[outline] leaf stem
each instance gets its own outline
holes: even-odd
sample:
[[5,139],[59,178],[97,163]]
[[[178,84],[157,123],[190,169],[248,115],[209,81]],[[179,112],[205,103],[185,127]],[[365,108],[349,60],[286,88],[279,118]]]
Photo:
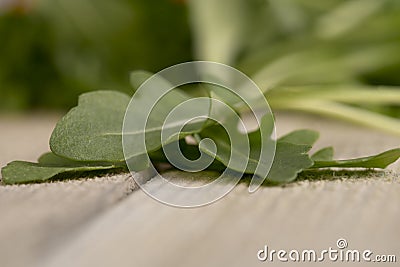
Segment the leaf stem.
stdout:
[[271,99],[270,103],[273,109],[280,109],[299,110],[313,113],[326,115],[337,118],[342,119],[385,131],[396,135],[400,135],[400,120],[376,113],[362,108],[354,107],[348,105],[326,100],[298,99],[288,99],[278,102]]

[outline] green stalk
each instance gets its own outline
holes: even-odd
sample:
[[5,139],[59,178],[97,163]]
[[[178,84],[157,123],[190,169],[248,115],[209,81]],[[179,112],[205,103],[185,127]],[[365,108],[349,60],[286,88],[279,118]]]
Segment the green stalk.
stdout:
[[383,115],[357,107],[348,106],[348,105],[326,100],[287,99],[284,101],[275,101],[271,98],[270,103],[272,109],[278,109],[299,110],[312,113],[325,115],[336,118],[342,119],[356,123],[388,132],[400,136],[400,120]]
[[272,101],[281,103],[296,98],[295,101],[306,101],[310,99],[315,99],[332,101],[336,101],[344,103],[357,104],[374,104],[378,105],[393,104],[400,104],[400,88],[396,87],[381,87],[373,88],[364,86],[350,85],[348,86],[305,86],[287,87],[277,88],[267,92],[267,99],[271,99]]

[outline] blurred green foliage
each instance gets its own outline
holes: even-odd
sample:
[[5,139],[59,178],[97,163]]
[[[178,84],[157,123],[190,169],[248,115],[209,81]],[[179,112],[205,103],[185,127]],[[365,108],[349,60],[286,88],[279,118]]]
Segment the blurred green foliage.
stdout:
[[129,83],[129,72],[136,69],[143,69],[155,72],[175,63],[191,60],[190,37],[186,7],[178,2],[163,0],[152,1],[130,0],[39,0],[32,2],[32,7],[25,7],[17,1],[10,7],[0,12],[0,110],[28,109],[33,107],[66,108],[75,105],[79,94],[90,90],[109,89],[132,92]]
[[[0,12],[0,110],[23,109],[42,107],[53,108],[67,108],[76,104],[77,95],[88,90],[110,89],[131,92],[129,81],[129,72],[138,68],[153,72],[177,63],[195,59],[218,61],[238,68],[250,76],[270,98],[272,104],[282,102],[282,96],[295,98],[311,86],[313,90],[320,85],[319,90],[335,90],[335,85],[362,88],[361,93],[376,89],[375,85],[400,86],[400,1],[395,0],[181,0],[37,0],[28,8],[22,8],[16,4]],[[368,106],[356,99],[352,92],[353,103],[346,103],[352,107],[360,107],[394,116],[400,115],[398,97]],[[273,105],[273,108],[289,108],[300,103]],[[293,90],[292,86],[301,86],[303,90]]]
[[305,112],[347,120],[394,134],[400,135],[400,5],[399,0],[218,0],[188,0],[195,58],[221,62],[237,67],[252,78],[264,93],[273,110],[290,110],[296,112]]

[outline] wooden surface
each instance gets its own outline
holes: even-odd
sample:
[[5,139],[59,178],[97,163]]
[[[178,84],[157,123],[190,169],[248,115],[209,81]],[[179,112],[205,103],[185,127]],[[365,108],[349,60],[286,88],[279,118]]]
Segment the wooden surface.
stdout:
[[[257,251],[267,245],[273,249],[323,249],[334,247],[338,238],[345,238],[351,249],[370,249],[379,254],[396,254],[399,262],[400,240],[400,188],[399,175],[389,171],[369,174],[362,172],[353,173],[327,172],[322,175],[325,180],[297,182],[283,187],[264,187],[253,194],[249,194],[245,183],[241,183],[228,195],[217,203],[198,209],[179,209],[160,204],[137,189],[129,175],[122,175],[92,179],[19,186],[0,186],[0,266],[186,266],[251,266],[280,265],[279,262],[258,262]],[[316,146],[334,145],[339,158],[367,155],[400,146],[399,138],[362,128],[325,119],[298,115],[277,114],[278,133],[282,134],[296,128],[313,128],[321,131],[321,139]],[[14,159],[33,160],[48,149],[47,141],[58,116],[45,116],[41,114],[21,117],[0,117],[0,166]],[[176,179],[196,178],[207,174],[201,173],[194,177],[174,171],[167,174]],[[400,171],[399,161],[390,167],[392,171]]]

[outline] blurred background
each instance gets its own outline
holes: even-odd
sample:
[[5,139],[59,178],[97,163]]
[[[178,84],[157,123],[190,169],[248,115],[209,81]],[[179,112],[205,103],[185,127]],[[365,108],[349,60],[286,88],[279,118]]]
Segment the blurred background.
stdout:
[[394,0],[169,0],[0,0],[0,112],[25,112],[31,110],[66,110],[76,104],[78,95],[91,90],[118,90],[131,94],[133,91],[129,83],[129,72],[140,69],[155,72],[174,64],[196,59],[217,61],[234,66],[251,77],[267,95],[274,109],[302,111],[337,117],[388,131],[400,135],[400,92],[397,88],[400,84],[400,1]]
[[182,3],[165,0],[154,1],[122,0],[111,1],[104,0],[0,0],[0,110],[25,110],[33,108],[66,109],[76,104],[78,95],[87,91],[104,89],[130,92],[129,72],[136,69],[156,71],[175,63],[191,60],[191,47],[186,6]]

